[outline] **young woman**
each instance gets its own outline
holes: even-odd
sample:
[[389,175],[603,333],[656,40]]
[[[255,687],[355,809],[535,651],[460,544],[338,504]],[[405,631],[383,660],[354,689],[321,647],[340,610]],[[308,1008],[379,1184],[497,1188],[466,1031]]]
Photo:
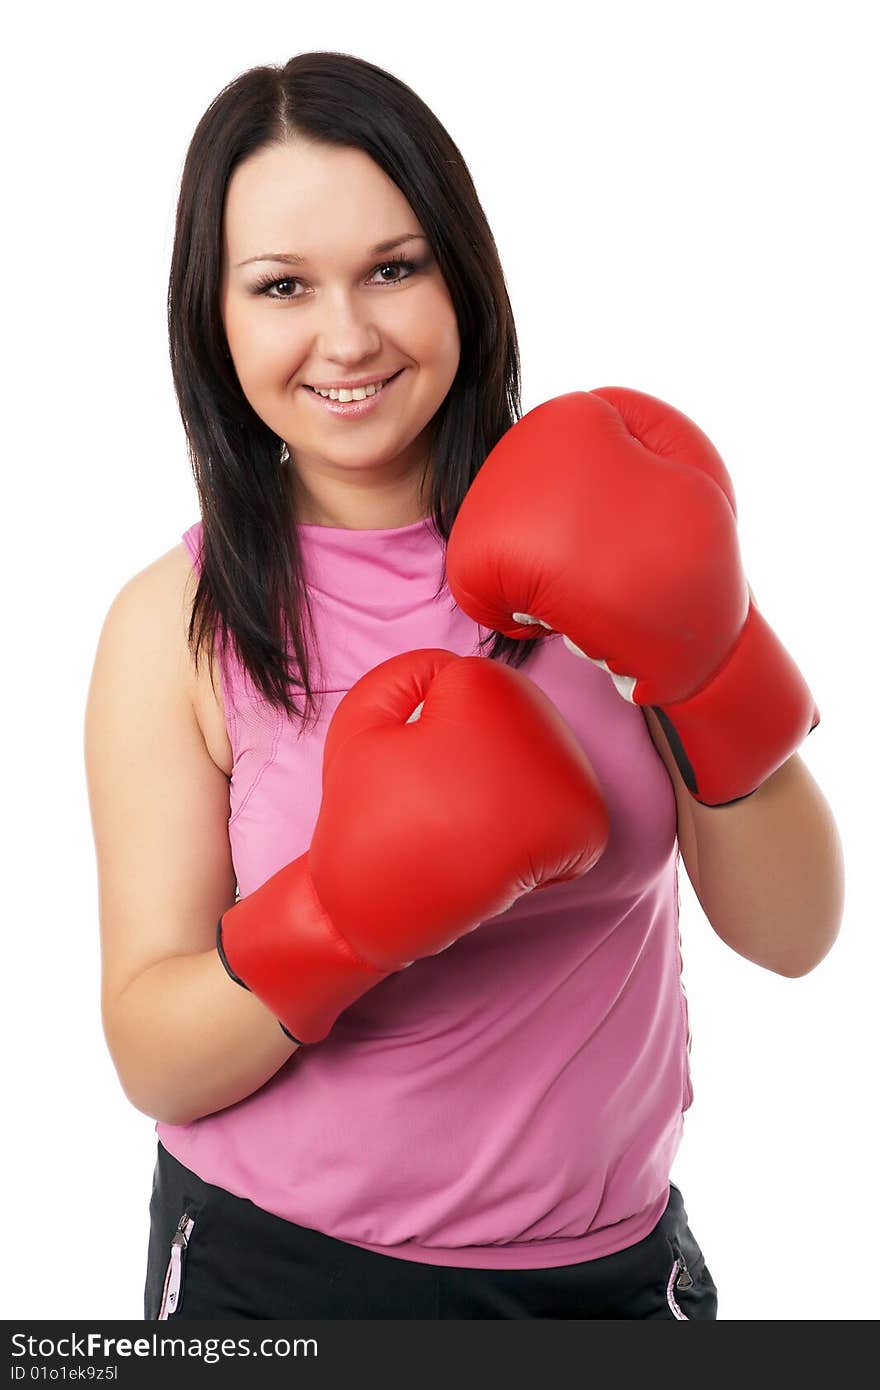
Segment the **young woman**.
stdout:
[[[558,634],[523,641],[477,625],[453,600],[444,573],[445,540],[482,461],[520,416],[517,338],[495,244],[458,148],[416,94],[384,70],[343,54],[310,53],[242,74],[216,97],[197,126],[183,170],[169,289],[170,358],[202,511],[177,545],[124,586],[106,615],[87,710],[87,766],[100,879],[104,1032],[127,1098],[157,1122],[144,1318],[716,1318],[717,1290],[670,1173],[691,1098],[687,1004],[681,982],[677,874],[684,787],[659,733],[594,663],[576,659]],[[421,716],[431,755],[407,763],[400,732]],[[545,739],[561,772],[546,782]]]

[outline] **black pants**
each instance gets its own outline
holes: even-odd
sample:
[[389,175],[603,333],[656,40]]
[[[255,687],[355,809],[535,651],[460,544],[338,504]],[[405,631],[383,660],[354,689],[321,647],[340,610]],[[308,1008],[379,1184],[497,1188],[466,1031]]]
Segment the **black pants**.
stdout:
[[428,1265],[371,1252],[285,1220],[217,1186],[205,1183],[158,1143],[150,1208],[150,1230],[144,1298],[144,1320],[216,1318],[241,1319],[478,1319],[501,1318],[650,1319],[716,1319],[717,1291],[701,1250],[689,1228],[680,1190],[671,1184],[668,1204],[653,1232],[631,1247],[599,1259],[548,1269],[490,1270]]

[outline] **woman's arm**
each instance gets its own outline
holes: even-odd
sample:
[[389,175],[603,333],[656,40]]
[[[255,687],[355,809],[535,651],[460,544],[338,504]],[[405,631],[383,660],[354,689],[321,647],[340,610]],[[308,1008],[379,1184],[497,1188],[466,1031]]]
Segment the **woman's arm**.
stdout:
[[238,1101],[260,1088],[297,1049],[265,1005],[227,976],[214,946],[218,918],[235,900],[235,878],[228,839],[229,783],[209,754],[194,711],[192,667],[186,644],[186,591],[192,567],[179,546],[131,579],[115,598],[103,623],[92,673],[85,718],[85,758],[98,873],[102,968],[102,1017],[106,1040],[124,1091],[136,1109],[167,1123],[184,1123]]
[[843,915],[845,884],[842,845],[831,809],[799,754],[795,753],[751,795],[728,806],[708,807],[696,801],[687,790],[654,712],[644,709],[649,731],[673,781],[678,812],[680,849],[694,890],[713,929],[735,952],[778,974],[793,977],[807,974],[825,957],[838,935]]

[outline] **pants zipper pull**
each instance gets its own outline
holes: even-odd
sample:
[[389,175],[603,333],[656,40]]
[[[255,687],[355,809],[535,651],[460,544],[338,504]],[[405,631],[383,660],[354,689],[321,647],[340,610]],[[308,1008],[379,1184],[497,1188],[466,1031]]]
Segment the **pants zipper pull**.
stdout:
[[158,1319],[167,1319],[176,1311],[181,1287],[183,1254],[188,1244],[188,1236],[192,1230],[193,1222],[186,1211],[181,1216],[171,1242],[171,1254],[166,1273],[165,1282]]
[[692,1287],[694,1282],[683,1256],[678,1242],[674,1239],[671,1241],[676,1258],[676,1264],[679,1271],[675,1283],[676,1288],[684,1289]]

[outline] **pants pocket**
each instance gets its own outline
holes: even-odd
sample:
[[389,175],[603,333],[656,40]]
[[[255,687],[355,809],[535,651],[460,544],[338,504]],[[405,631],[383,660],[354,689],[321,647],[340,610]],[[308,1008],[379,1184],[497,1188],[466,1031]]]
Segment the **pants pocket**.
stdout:
[[188,1265],[192,1262],[190,1243],[201,1230],[204,1237],[205,1212],[209,1204],[208,1191],[197,1176],[186,1169],[160,1146],[154,1171],[149,1210],[150,1221],[144,1296],[144,1320],[166,1319],[179,1313],[183,1301]]
[[717,1318],[717,1288],[707,1265],[704,1255],[689,1226],[680,1191],[671,1183],[671,1200],[660,1226],[668,1254],[665,1282],[665,1302],[668,1316],[676,1320],[713,1320]]
[[717,1318],[717,1288],[704,1259],[692,1269],[688,1264],[676,1239],[670,1236],[669,1241],[671,1256],[665,1291],[666,1303],[671,1317],[677,1320],[712,1319]]

